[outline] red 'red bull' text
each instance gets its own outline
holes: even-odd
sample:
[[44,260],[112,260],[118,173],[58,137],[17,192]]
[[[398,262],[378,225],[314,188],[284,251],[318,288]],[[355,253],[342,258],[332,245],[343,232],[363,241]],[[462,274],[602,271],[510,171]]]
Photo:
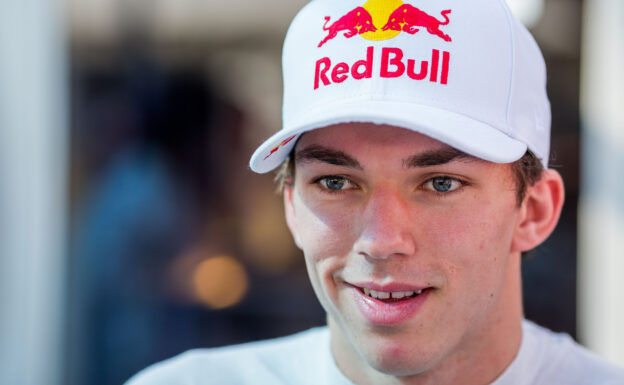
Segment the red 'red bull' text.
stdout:
[[[406,59],[403,50],[399,48],[384,47],[382,50],[381,61],[379,65],[379,76],[383,78],[398,78],[406,75],[413,80],[424,80],[428,78],[430,82],[438,82],[444,85],[448,83],[450,59],[450,53],[446,51],[441,52],[433,48],[430,61],[420,61],[418,67],[415,59]],[[328,86],[333,83],[341,83],[347,80],[350,76],[356,80],[372,78],[375,66],[374,59],[374,47],[367,47],[366,58],[355,62],[351,65],[343,62],[332,65],[330,57],[325,57],[317,61],[315,69],[314,90],[318,89],[321,85]]]

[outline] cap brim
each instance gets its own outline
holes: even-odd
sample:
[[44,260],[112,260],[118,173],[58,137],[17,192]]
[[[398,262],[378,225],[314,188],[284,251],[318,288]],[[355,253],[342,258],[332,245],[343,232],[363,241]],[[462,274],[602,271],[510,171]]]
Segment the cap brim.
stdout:
[[497,163],[511,163],[521,158],[527,150],[527,145],[507,135],[498,128],[464,115],[426,106],[410,103],[379,101],[356,101],[348,103],[338,103],[332,106],[325,105],[318,111],[313,110],[271,137],[260,146],[251,157],[250,168],[257,173],[266,173],[278,167],[286,158],[295,144],[299,135],[307,131],[338,124],[357,122],[390,125],[412,130],[428,136],[475,157]]

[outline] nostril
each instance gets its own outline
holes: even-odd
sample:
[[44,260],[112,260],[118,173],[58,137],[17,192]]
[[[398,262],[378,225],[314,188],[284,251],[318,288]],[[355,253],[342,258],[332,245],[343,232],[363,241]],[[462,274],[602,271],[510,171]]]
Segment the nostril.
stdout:
[[410,256],[415,253],[415,247],[411,241],[407,240],[395,240],[391,241],[365,241],[356,243],[355,248],[357,254],[362,256],[367,259],[372,261],[377,260],[384,260],[390,258]]

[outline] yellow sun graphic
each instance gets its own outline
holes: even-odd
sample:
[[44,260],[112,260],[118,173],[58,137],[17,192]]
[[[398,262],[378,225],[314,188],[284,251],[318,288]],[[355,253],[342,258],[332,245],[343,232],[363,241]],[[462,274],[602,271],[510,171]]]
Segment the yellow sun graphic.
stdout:
[[365,39],[378,41],[390,39],[395,37],[401,33],[401,31],[390,30],[382,31],[383,26],[386,24],[392,12],[404,4],[402,0],[368,0],[362,7],[368,11],[372,17],[374,26],[378,29],[374,32],[370,31],[366,32],[361,35]]

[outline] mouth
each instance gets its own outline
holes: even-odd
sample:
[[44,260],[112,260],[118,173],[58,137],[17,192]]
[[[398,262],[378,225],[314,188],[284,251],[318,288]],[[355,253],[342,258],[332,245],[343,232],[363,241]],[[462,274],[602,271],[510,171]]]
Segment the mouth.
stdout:
[[432,288],[427,288],[421,289],[414,291],[396,291],[392,292],[384,291],[373,290],[368,288],[358,288],[363,294],[367,296],[378,300],[385,303],[392,303],[409,300],[417,297],[425,292],[425,291],[432,290]]
[[371,284],[364,284],[362,285],[350,285],[354,300],[361,313],[368,322],[377,325],[391,326],[401,324],[409,320],[418,315],[431,296],[429,294],[434,291],[435,287],[416,287],[409,285],[386,285],[382,286]]

